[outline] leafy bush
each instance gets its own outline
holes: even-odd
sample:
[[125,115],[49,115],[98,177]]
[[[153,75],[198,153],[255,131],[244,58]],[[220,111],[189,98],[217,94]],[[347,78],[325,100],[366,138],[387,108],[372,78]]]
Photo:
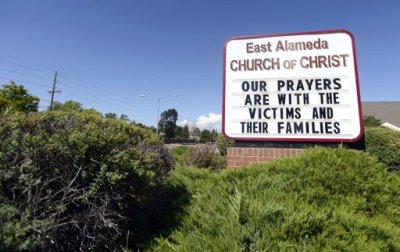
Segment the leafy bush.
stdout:
[[235,171],[227,171],[220,173],[213,173],[207,170],[181,168],[172,172],[171,182],[186,187],[191,196],[191,203],[187,207],[180,226],[170,236],[158,239],[158,243],[149,249],[153,251],[320,251],[400,251],[400,177],[395,174],[386,172],[386,168],[370,155],[352,150],[316,148],[305,152],[302,156],[290,159],[282,159],[265,164],[261,164]]
[[175,162],[175,164],[179,166],[184,164],[185,163],[184,158],[185,154],[189,149],[191,147],[185,146],[180,146],[176,147],[171,150],[172,156]]
[[188,149],[188,150],[184,155],[184,161],[186,165],[193,166],[200,168],[208,168],[215,171],[218,171],[226,167],[226,162],[225,158],[218,154],[215,145],[200,144],[193,148]]
[[[150,230],[158,227],[146,213],[158,215],[159,207],[154,205],[154,201],[164,194],[163,185],[171,166],[172,160],[169,153],[161,144],[159,138],[151,132],[120,120],[105,119],[97,112],[89,110],[84,112],[64,111],[55,111],[35,113],[29,115],[8,113],[0,114],[0,251],[21,249],[75,251],[82,250],[109,250],[118,248],[128,240],[132,248],[137,245],[139,237]],[[150,223],[142,223],[144,218]]]
[[381,120],[373,116],[363,116],[363,122],[365,127],[377,127],[381,126],[382,123]]
[[228,147],[233,147],[235,143],[233,140],[230,140],[225,137],[222,133],[220,133],[217,138],[216,142],[219,153],[223,156],[225,156],[227,155],[227,151]]
[[391,171],[395,171],[400,173],[400,132],[385,128],[379,127],[369,128],[367,127],[365,131],[366,145],[366,151],[375,156],[382,162],[388,166]]

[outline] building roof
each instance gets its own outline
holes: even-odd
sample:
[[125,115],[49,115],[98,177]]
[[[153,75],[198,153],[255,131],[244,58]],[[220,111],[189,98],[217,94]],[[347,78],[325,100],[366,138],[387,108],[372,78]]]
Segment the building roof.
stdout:
[[400,127],[400,101],[396,101],[398,102],[362,102],[362,108],[363,116],[373,116],[381,120],[381,123],[389,123],[395,126]]

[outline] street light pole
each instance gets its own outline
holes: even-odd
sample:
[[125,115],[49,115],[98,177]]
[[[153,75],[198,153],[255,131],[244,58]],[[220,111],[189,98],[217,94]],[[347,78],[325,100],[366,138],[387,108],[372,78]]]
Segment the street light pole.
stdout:
[[158,124],[160,120],[160,105],[161,99],[167,98],[170,97],[176,97],[177,99],[178,95],[177,94],[173,95],[169,95],[160,97],[156,97],[151,95],[143,95],[145,94],[141,95],[141,98],[143,98],[147,96],[147,97],[151,97],[157,99],[157,115],[156,128],[156,132],[157,136],[159,132]]

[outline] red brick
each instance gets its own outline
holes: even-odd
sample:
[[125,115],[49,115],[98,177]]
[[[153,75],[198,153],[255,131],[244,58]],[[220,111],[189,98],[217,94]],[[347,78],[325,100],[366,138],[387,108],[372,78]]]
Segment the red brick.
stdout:
[[261,162],[272,161],[273,159],[273,157],[263,156],[265,157],[259,157],[259,161]]
[[243,148],[243,154],[241,155],[246,156],[252,156],[253,155],[252,148]]
[[258,161],[258,157],[256,156],[244,156],[243,159],[244,162],[254,162]]
[[262,151],[262,156],[268,156],[269,155],[268,152],[268,148],[263,148]]
[[275,148],[274,151],[274,156],[275,158],[279,158],[281,155],[281,149],[279,148]]
[[244,157],[237,155],[239,156],[233,156],[229,157],[229,160],[238,161],[242,161],[242,158]]
[[284,157],[290,157],[290,149],[286,149],[285,147],[284,152]]
[[247,163],[241,162],[235,162],[235,167],[240,167],[246,164]]
[[263,154],[263,152],[261,148],[254,148],[253,151],[253,155],[256,156],[262,156]]

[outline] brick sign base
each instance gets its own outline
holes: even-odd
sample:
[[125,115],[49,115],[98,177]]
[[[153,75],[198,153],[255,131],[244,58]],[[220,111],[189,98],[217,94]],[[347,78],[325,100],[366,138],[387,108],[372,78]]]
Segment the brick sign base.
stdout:
[[229,147],[227,151],[227,157],[228,169],[233,169],[238,168],[242,166],[251,164],[271,161],[277,159],[281,157],[294,157],[302,153],[303,153],[304,149],[298,148],[281,148],[249,147]]

